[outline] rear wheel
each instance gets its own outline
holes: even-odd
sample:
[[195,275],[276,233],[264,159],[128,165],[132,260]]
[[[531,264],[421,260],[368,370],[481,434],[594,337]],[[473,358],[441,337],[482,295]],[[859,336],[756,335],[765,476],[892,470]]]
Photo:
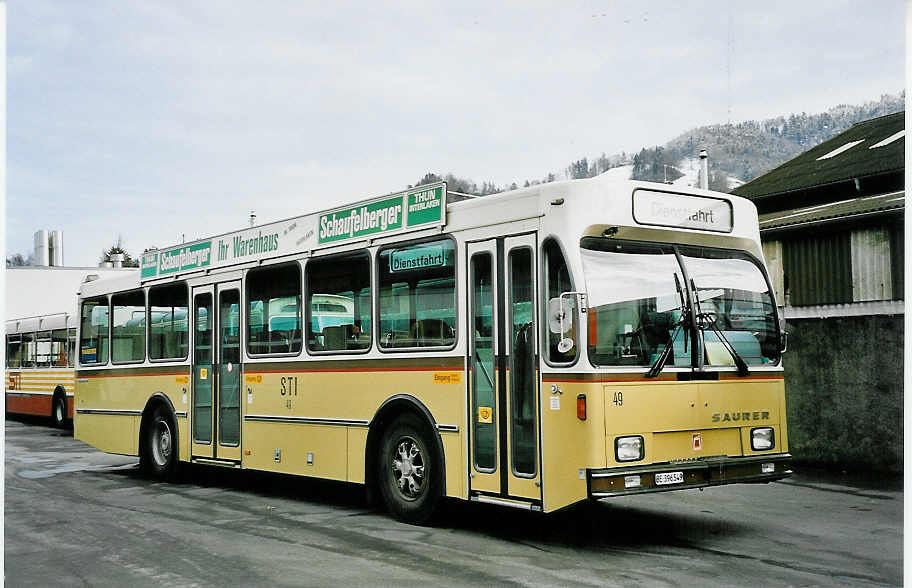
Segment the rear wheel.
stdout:
[[177,447],[176,424],[170,410],[160,404],[155,408],[145,424],[141,429],[140,450],[140,467],[142,471],[153,478],[164,479],[171,477],[176,470],[177,458]]
[[61,395],[58,395],[54,397],[52,405],[52,420],[55,427],[62,428],[65,426],[67,413],[65,397]]
[[413,414],[404,414],[396,419],[384,433],[378,463],[380,492],[388,509],[398,520],[413,524],[425,524],[435,512],[442,494],[442,464],[427,425]]

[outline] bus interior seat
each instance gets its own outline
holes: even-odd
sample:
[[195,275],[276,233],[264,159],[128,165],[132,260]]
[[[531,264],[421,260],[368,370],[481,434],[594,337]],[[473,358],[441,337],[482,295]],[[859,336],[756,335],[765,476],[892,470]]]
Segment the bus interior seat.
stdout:
[[346,327],[350,327],[350,325],[325,326],[322,332],[323,338],[323,348],[327,351],[331,351],[346,350]]
[[410,336],[411,340],[416,342],[418,346],[440,346],[449,345],[452,341],[455,335],[453,328],[443,320],[434,318],[430,319],[424,319],[416,321],[410,330]]
[[271,331],[268,349],[268,352],[273,353],[287,353],[291,351],[291,340],[288,331]]
[[363,344],[359,341],[360,331],[354,324],[349,323],[344,325],[330,326],[325,327],[322,332],[323,336],[323,350],[332,351],[363,348]]

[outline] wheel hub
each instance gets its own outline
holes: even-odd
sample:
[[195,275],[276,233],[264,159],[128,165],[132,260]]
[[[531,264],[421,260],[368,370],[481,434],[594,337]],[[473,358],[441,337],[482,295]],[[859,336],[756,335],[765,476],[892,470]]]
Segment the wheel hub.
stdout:
[[396,450],[392,465],[393,474],[400,493],[406,499],[413,500],[419,497],[425,485],[424,459],[418,444],[412,437],[402,437],[396,445]]
[[172,438],[170,428],[167,423],[163,421],[159,421],[156,425],[156,430],[152,442],[153,458],[158,466],[162,466],[166,465],[170,457],[172,442]]

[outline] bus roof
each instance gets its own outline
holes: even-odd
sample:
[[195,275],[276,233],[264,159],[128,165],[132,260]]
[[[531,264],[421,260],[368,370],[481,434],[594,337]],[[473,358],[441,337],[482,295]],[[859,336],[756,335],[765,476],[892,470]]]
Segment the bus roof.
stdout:
[[[666,231],[684,233],[726,235],[740,238],[741,246],[753,243],[752,250],[759,250],[756,209],[750,201],[733,195],[656,183],[633,181],[608,173],[593,178],[541,184],[513,191],[447,203],[446,182],[439,182],[325,211],[316,212],[239,230],[149,252],[143,255],[139,279],[141,283],[171,279],[186,274],[311,252],[353,243],[431,230],[451,232],[532,219],[553,217],[561,227],[561,232],[578,238],[588,234],[601,235],[606,227],[631,227],[645,234]],[[103,284],[86,285],[82,292],[119,291],[121,285],[104,279]],[[136,286],[136,276],[123,281],[123,290]]]
[[6,332],[8,335],[22,333],[50,330],[59,330],[69,328],[75,328],[77,325],[77,318],[75,314],[71,313],[59,313],[49,315],[30,317],[6,321]]

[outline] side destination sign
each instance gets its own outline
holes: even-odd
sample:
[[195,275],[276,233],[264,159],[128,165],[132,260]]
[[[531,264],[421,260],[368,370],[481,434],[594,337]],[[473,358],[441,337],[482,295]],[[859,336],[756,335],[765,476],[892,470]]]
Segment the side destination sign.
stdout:
[[337,210],[319,216],[318,243],[329,243],[365,237],[371,235],[396,232],[404,228],[411,228],[444,223],[446,184],[432,185],[367,202],[354,207]]
[[389,269],[391,273],[423,269],[433,267],[441,267],[447,265],[445,256],[442,246],[426,246],[413,248],[402,250],[393,250],[390,255],[389,260]]
[[417,230],[445,223],[445,206],[446,182],[442,182],[363,202],[354,206],[325,213],[314,213],[160,250],[154,250],[143,254],[140,275],[142,281],[190,271],[207,270],[260,260],[293,255],[373,235],[379,236]]
[[723,232],[731,232],[733,228],[733,212],[731,203],[727,200],[720,198],[697,196],[638,189],[633,193],[633,219],[639,224]]

